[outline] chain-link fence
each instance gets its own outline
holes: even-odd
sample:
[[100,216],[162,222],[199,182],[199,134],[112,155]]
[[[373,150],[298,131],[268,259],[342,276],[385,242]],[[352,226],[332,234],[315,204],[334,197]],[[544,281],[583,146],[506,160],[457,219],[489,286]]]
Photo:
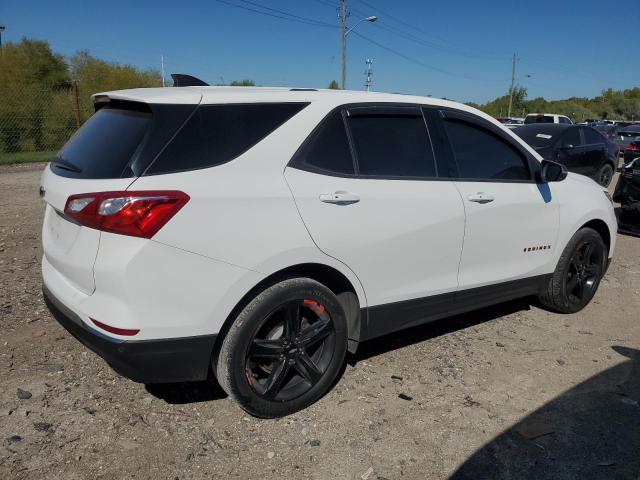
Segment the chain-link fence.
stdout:
[[6,98],[0,99],[0,164],[41,161],[51,158],[89,116],[91,112],[87,109],[86,103],[79,100],[90,95],[80,90],[74,81],[69,84],[48,89],[40,86],[9,85],[9,89],[2,89],[7,92]]

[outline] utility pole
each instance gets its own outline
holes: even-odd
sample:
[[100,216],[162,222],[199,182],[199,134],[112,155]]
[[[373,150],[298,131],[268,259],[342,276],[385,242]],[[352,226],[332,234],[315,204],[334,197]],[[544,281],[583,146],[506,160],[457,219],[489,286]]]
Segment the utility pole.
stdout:
[[365,62],[367,66],[366,75],[365,87],[367,92],[369,92],[372,84],[372,76],[373,72],[372,68],[373,60],[369,58]]
[[161,57],[161,67],[162,83],[162,87],[165,87],[165,81],[164,62],[164,58],[162,54]]
[[2,33],[5,29],[6,27],[4,25],[0,25],[0,51],[2,51]]
[[512,74],[510,91],[509,100],[508,114],[507,117],[511,117],[512,104],[513,100],[513,96],[515,84],[516,64],[516,55],[514,52],[512,62]]
[[73,79],[72,84],[73,107],[76,122],[76,126],[79,130],[81,123],[79,104],[79,98],[77,81]]
[[342,32],[342,71],[341,86],[343,90],[346,89],[346,30],[347,13],[346,0],[342,0],[341,12]]

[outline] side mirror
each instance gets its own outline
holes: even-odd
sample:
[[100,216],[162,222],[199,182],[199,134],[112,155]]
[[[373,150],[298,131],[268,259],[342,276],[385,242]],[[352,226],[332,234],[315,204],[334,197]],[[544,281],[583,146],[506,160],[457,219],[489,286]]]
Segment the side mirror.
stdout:
[[567,176],[568,171],[565,165],[555,162],[547,160],[543,160],[541,163],[540,178],[544,183],[551,182],[556,182],[564,180]]

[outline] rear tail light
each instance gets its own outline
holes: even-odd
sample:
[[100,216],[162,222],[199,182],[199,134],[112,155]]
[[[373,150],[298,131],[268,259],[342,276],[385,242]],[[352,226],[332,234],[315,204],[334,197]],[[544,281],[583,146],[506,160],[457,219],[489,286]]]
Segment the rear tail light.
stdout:
[[185,193],[178,191],[120,191],[118,192],[101,192],[72,195],[67,200],[64,213],[83,226],[107,232],[151,239],[191,198]]
[[640,150],[640,149],[636,144],[632,143],[627,146],[627,150],[637,151]]

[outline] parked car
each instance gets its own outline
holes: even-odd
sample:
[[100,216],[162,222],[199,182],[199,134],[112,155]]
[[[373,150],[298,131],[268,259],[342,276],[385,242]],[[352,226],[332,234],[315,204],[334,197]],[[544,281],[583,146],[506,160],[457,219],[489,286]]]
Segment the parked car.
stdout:
[[44,170],[40,190],[45,203],[42,270],[46,303],[59,322],[85,345],[100,355],[118,372],[142,383],[202,380],[214,374],[223,389],[247,411],[262,418],[286,415],[312,404],[331,388],[343,365],[347,350],[355,352],[361,342],[423,323],[522,296],[537,295],[546,307],[564,314],[579,311],[590,302],[614,252],[616,223],[612,204],[597,184],[541,157],[523,141],[486,114],[462,104],[425,97],[359,92],[272,88],[182,87],[138,89],[95,94],[96,111]]
[[640,157],[640,139],[635,141],[630,142],[625,149],[623,155],[623,160],[625,164],[628,163],[637,158]]
[[581,174],[591,178],[606,188],[610,183],[618,163],[616,146],[605,139],[598,131],[590,127],[574,125],[549,124],[524,125],[512,130],[539,153],[544,159],[556,161],[566,166],[569,171]]
[[516,126],[522,125],[524,123],[524,119],[523,118],[513,117],[496,117],[497,120],[501,123],[509,128],[513,128]]
[[613,196],[613,200],[621,204],[618,217],[619,231],[629,234],[640,236],[640,154],[637,158],[625,163],[621,170]]
[[531,113],[526,116],[524,120],[524,124],[548,123],[555,124],[574,124],[567,116],[555,114]]
[[617,133],[617,137],[615,141],[619,147],[620,151],[624,153],[629,146],[632,142],[636,142],[640,140],[640,125],[629,125],[624,127],[620,127]]

